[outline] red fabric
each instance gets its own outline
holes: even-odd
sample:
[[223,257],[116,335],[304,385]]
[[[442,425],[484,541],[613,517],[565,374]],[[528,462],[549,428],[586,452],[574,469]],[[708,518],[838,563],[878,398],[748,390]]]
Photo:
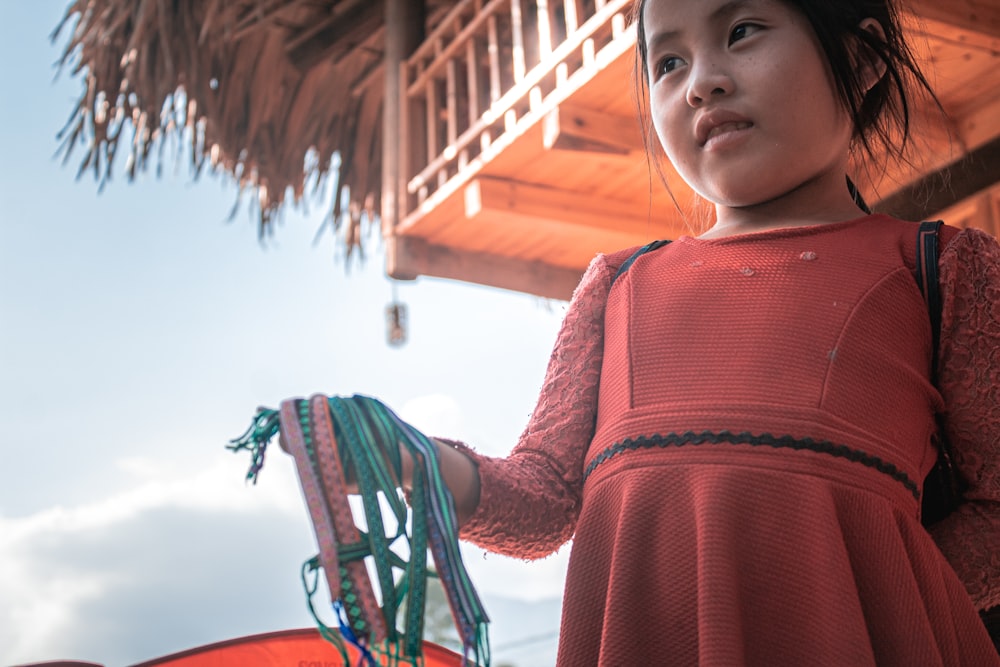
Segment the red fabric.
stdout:
[[[131,667],[248,667],[263,666],[316,667],[352,667],[358,664],[361,656],[356,648],[350,645],[346,646],[350,662],[346,666],[337,649],[323,638],[315,628],[287,630],[243,637],[202,646],[134,665]],[[421,646],[424,667],[461,667],[462,656],[441,646],[425,642]],[[378,662],[383,665],[390,663],[388,658],[382,658]],[[52,667],[58,667],[59,663],[52,663]]]
[[[842,223],[706,240],[685,238],[641,258],[608,291],[613,273],[631,250],[595,259],[574,296],[555,347],[537,407],[515,450],[504,460],[476,455],[482,481],[481,504],[461,535],[487,548],[523,558],[544,557],[575,535],[565,594],[559,663],[563,665],[669,664],[674,665],[1000,665],[975,609],[1000,603],[1000,381],[1000,249],[992,238],[972,230],[955,233],[940,258],[944,307],[940,359],[940,392],[929,383],[931,335],[928,316],[912,274],[916,234],[914,224],[875,216]],[[919,522],[916,489],[933,463],[933,411],[945,406],[958,464],[971,483],[966,506],[933,530],[951,566]],[[644,436],[673,438],[672,446],[615,450],[614,445]],[[585,467],[602,459],[585,481]]]

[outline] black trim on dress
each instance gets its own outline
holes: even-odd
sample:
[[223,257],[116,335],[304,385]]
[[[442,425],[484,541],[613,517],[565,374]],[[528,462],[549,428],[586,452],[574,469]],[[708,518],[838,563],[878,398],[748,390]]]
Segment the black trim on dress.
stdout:
[[796,438],[792,436],[775,436],[771,434],[734,433],[725,430],[716,432],[711,431],[659,434],[626,439],[608,447],[590,461],[583,473],[583,482],[601,464],[621,453],[632,450],[710,444],[739,444],[812,451],[859,463],[886,475],[903,485],[916,499],[920,499],[920,489],[906,474],[893,464],[862,451],[828,441],[809,438]]

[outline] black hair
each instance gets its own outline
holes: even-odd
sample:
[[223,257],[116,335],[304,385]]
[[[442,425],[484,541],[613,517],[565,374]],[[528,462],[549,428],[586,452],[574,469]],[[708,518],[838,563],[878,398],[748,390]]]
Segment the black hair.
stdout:
[[[895,0],[779,0],[801,13],[809,22],[823,50],[836,86],[836,91],[852,121],[854,136],[859,148],[870,158],[878,159],[882,150],[885,157],[906,161],[906,148],[910,135],[912,94],[923,93],[944,116],[944,111],[904,37]],[[647,153],[656,145],[648,115],[643,103],[648,95],[648,58],[643,12],[648,0],[636,0],[633,7],[633,18],[637,28],[636,90]],[[864,68],[858,66],[859,57],[882,61],[886,72],[873,87],[867,88],[864,78]],[[884,37],[861,27],[861,22],[869,18],[876,20],[884,32]],[[867,208],[853,184],[847,179],[855,200],[863,210]]]

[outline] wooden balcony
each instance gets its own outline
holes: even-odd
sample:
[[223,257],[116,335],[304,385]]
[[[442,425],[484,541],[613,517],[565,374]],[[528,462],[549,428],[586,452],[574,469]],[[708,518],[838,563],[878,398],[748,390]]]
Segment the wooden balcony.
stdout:
[[[712,210],[696,198],[669,167],[663,169],[669,192],[645,154],[634,92],[634,28],[627,19],[632,0],[466,0],[458,3],[404,64],[399,147],[408,147],[396,191],[401,211],[394,228],[386,230],[388,270],[393,277],[440,276],[566,299],[593,255],[694,231]],[[903,213],[931,214],[950,207],[955,221],[998,231],[1000,191],[997,187],[1000,120],[1000,9],[993,3],[960,2],[945,12],[932,0],[915,0],[909,4],[917,38],[914,42],[953,124],[947,126],[940,115],[918,109],[916,129],[920,153],[913,169],[892,170],[873,179],[868,197],[894,204]],[[928,176],[950,168],[951,190],[940,196]],[[911,205],[921,196],[934,207],[925,212]]]

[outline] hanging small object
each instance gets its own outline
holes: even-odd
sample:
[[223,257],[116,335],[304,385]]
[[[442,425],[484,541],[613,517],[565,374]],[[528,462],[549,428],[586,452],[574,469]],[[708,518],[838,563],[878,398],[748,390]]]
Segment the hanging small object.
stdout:
[[405,304],[401,302],[398,296],[397,282],[390,280],[391,288],[391,301],[386,307],[386,327],[387,341],[390,346],[399,347],[405,344],[407,340],[408,331],[407,314],[407,308]]
[[388,344],[395,347],[399,347],[406,343],[407,337],[407,309],[406,305],[395,300],[386,307],[387,339]]

